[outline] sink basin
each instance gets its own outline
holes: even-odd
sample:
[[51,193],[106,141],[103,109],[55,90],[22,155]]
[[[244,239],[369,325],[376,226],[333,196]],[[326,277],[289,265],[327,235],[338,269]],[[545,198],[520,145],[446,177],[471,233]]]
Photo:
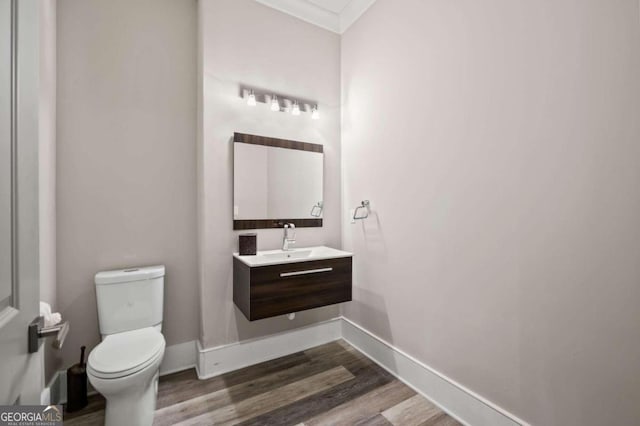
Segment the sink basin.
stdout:
[[307,258],[311,256],[313,250],[303,249],[298,250],[280,251],[279,252],[271,253],[267,252],[263,254],[259,254],[256,256],[263,256],[266,258],[276,260],[283,260],[294,259]]
[[237,252],[232,255],[250,267],[291,263],[318,260],[338,258],[351,257],[352,253],[324,246],[316,246],[318,247],[300,248],[286,251],[280,250],[258,251],[256,255],[250,255],[240,256]]

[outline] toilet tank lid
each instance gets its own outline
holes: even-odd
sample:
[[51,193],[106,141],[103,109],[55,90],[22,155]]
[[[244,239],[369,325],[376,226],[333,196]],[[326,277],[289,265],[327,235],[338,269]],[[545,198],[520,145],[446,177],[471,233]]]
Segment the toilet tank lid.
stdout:
[[158,266],[139,267],[135,267],[117,270],[106,271],[98,272],[95,276],[95,284],[100,285],[113,284],[129,282],[145,280],[161,277],[165,275],[165,269],[164,265],[156,265]]

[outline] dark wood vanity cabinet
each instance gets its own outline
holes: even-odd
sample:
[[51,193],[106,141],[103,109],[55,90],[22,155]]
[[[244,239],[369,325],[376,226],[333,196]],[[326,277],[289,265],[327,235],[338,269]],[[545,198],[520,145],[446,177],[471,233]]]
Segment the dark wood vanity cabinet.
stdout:
[[250,321],[287,314],[348,301],[352,300],[352,257],[348,257],[261,266],[251,267],[234,257],[233,280],[233,300],[236,305]]

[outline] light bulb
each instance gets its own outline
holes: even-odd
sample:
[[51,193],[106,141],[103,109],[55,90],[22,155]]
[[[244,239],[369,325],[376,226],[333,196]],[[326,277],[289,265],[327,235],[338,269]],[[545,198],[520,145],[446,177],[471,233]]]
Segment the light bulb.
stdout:
[[247,100],[247,105],[252,106],[256,106],[256,98],[253,90],[250,90]]
[[271,100],[271,107],[270,107],[272,111],[280,111],[280,106],[278,101],[277,96],[274,95]]
[[296,116],[300,115],[300,110],[299,106],[298,101],[295,101],[292,107],[292,109],[291,113]]
[[311,118],[315,120],[318,120],[320,117],[317,105],[315,105],[312,109]]

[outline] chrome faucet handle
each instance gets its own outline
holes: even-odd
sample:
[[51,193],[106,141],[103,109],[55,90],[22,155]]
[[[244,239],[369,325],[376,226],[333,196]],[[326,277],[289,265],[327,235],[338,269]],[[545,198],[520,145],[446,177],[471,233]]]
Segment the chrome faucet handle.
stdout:
[[[292,223],[288,223],[283,226],[284,230],[283,243],[283,250],[289,250],[289,245],[291,244],[295,244],[295,225]],[[290,234],[290,230],[292,234],[291,236]]]

